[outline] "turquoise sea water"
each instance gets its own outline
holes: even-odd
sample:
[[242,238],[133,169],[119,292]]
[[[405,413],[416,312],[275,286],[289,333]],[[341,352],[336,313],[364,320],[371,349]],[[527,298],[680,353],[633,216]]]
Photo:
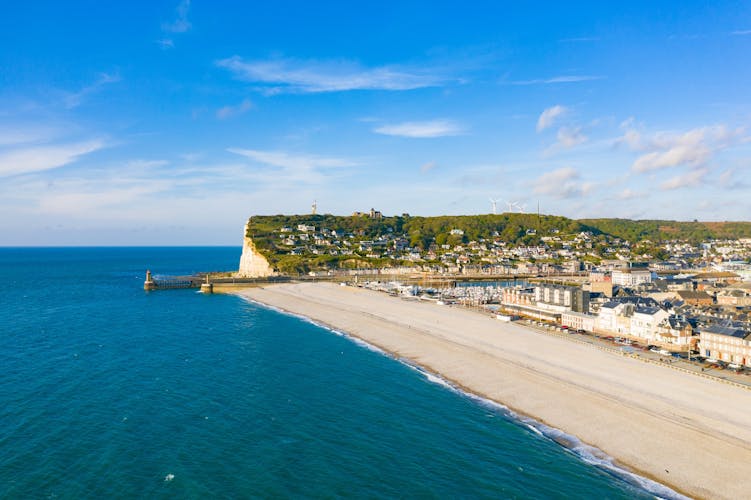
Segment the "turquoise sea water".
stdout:
[[0,300],[0,498],[262,498],[405,497],[436,498],[647,498],[653,496],[633,478],[591,464],[554,441],[555,433],[548,429],[546,435],[500,408],[449,389],[435,378],[343,336],[304,321],[225,295],[204,296],[190,289],[146,293],[141,289],[146,268],[165,275],[236,268],[240,248],[88,248],[84,249],[0,249],[0,275],[4,287]]

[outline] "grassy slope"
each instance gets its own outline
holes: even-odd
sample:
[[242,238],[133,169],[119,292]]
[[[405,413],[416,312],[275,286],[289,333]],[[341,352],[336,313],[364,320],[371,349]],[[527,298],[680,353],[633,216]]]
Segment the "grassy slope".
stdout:
[[[620,238],[635,243],[646,239],[656,243],[668,240],[684,240],[695,243],[712,238],[732,238],[751,237],[751,222],[689,222],[650,220],[604,219],[588,219],[574,220],[559,216],[507,213],[495,215],[417,217],[386,217],[378,220],[362,217],[323,215],[281,215],[252,217],[249,232],[260,252],[266,256],[272,265],[284,272],[304,272],[308,270],[341,267],[379,266],[385,262],[353,256],[310,255],[300,256],[290,254],[291,247],[282,245],[279,233],[280,227],[291,227],[294,231],[299,224],[313,225],[318,230],[324,228],[342,233],[355,235],[357,239],[373,239],[382,234],[406,235],[410,245],[427,248],[433,243],[448,243],[455,244],[474,240],[499,238],[511,244],[538,244],[541,236],[557,233],[563,237],[588,230],[603,239]],[[450,235],[451,229],[462,229],[464,236]]]

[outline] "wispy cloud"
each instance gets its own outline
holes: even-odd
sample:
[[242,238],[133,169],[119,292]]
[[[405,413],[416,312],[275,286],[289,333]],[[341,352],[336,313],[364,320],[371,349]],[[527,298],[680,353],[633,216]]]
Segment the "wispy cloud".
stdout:
[[450,82],[449,78],[430,68],[413,68],[395,65],[366,68],[355,62],[349,61],[326,61],[283,59],[255,60],[247,61],[238,56],[216,61],[217,66],[228,70],[239,80],[269,86],[275,93],[288,92],[314,93],[359,90],[378,90],[399,91],[438,86]]
[[501,82],[512,85],[531,85],[550,84],[573,83],[591,81],[604,79],[604,76],[588,75],[561,75],[548,78]]
[[562,116],[567,112],[567,108],[561,105],[555,105],[544,110],[540,115],[537,122],[536,129],[538,133],[550,127],[555,123],[556,119]]
[[549,195],[556,198],[570,198],[587,194],[595,184],[588,182],[582,182],[580,174],[577,170],[572,167],[564,167],[543,174],[532,182],[533,189],[536,194]]
[[385,125],[375,128],[373,132],[384,135],[398,136],[412,138],[431,138],[460,135],[463,131],[462,127],[450,120],[434,120],[430,121],[406,122],[397,124]]
[[557,143],[553,146],[559,146],[565,149],[568,149],[585,142],[589,139],[587,136],[583,134],[581,126],[566,126],[559,129],[557,133]]
[[0,177],[6,177],[48,170],[64,166],[77,161],[80,157],[104,148],[106,144],[100,140],[90,140],[90,141],[66,144],[32,146],[12,149],[0,152]]
[[433,161],[429,161],[431,162],[427,162],[422,165],[421,164],[420,171],[422,173],[427,173],[431,171],[436,168],[437,164]]
[[50,141],[53,137],[59,134],[58,130],[52,127],[42,126],[28,126],[13,124],[14,126],[0,125],[0,147],[34,143],[42,143]]
[[175,33],[184,33],[191,29],[192,26],[189,20],[187,19],[190,7],[190,0],[182,0],[176,8],[176,18],[171,22],[162,24],[162,30],[166,32]]
[[717,177],[717,181],[719,186],[724,189],[729,189],[733,190],[740,189],[748,189],[749,185],[747,182],[745,182],[743,177],[738,174],[736,170],[731,168],[724,171]]
[[87,97],[99,91],[103,86],[121,81],[120,74],[116,72],[114,73],[101,73],[93,83],[84,87],[78,91],[65,93],[63,99],[63,103],[66,108],[71,109],[75,108],[81,105]]
[[616,198],[620,200],[630,200],[634,199],[643,198],[647,195],[642,192],[638,192],[633,190],[629,188],[625,188],[625,189],[616,195]]
[[659,187],[663,190],[672,190],[700,185],[709,171],[707,168],[692,169],[689,172],[675,176],[662,183]]
[[230,148],[226,151],[243,156],[258,162],[277,167],[299,169],[311,169],[321,167],[347,167],[355,165],[355,163],[346,159],[331,157],[324,157],[313,155],[308,155],[292,154],[281,151],[271,151],[255,150],[234,148]]
[[744,36],[751,35],[751,29],[749,30],[740,30],[732,31],[730,34],[734,36]]
[[292,153],[281,151],[256,150],[236,148],[229,148],[227,151],[244,157],[260,165],[274,168],[268,177],[279,179],[285,182],[299,182],[306,183],[319,182],[332,175],[339,175],[334,172],[343,168],[358,166],[356,162],[344,158],[323,156],[307,154]]
[[251,101],[246,99],[240,103],[234,106],[230,105],[222,107],[216,111],[216,117],[219,119],[225,119],[243,114],[252,109],[253,105]]
[[632,171],[642,173],[679,166],[698,167],[707,163],[715,152],[725,149],[742,140],[743,129],[732,130],[723,125],[696,128],[683,133],[659,132],[650,137],[645,137],[637,130],[633,128],[628,128],[618,142],[625,143],[632,149],[643,153],[633,162]]
[[164,50],[171,49],[175,47],[174,41],[173,40],[168,38],[163,38],[165,39],[160,39],[155,42],[160,46],[160,48]]

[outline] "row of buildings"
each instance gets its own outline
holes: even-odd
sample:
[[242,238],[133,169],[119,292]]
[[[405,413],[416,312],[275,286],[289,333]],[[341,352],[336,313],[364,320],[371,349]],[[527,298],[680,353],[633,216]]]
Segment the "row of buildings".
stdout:
[[634,288],[614,285],[608,294],[590,288],[601,289],[596,283],[615,283],[614,272],[607,273],[594,273],[590,281],[580,286],[541,283],[534,286],[517,286],[504,289],[500,300],[503,310],[544,321],[553,322],[571,329],[630,339],[646,345],[655,345],[668,350],[726,362],[733,365],[751,367],[751,286],[750,282],[735,281],[700,291],[694,289],[703,279],[679,278],[684,289],[661,292],[652,287],[653,278],[640,271],[633,273],[645,279]]

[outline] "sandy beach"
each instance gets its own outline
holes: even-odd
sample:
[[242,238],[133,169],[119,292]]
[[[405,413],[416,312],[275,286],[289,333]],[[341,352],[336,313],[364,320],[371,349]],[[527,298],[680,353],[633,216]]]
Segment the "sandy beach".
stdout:
[[406,358],[466,390],[498,402],[516,411],[573,435],[613,457],[621,465],[695,498],[747,498],[751,493],[751,391],[606,352],[562,338],[545,335],[519,325],[498,321],[486,314],[425,302],[409,301],[366,290],[325,283],[304,283],[266,286],[241,290],[240,295],[314,320],[350,334],[400,357]]

